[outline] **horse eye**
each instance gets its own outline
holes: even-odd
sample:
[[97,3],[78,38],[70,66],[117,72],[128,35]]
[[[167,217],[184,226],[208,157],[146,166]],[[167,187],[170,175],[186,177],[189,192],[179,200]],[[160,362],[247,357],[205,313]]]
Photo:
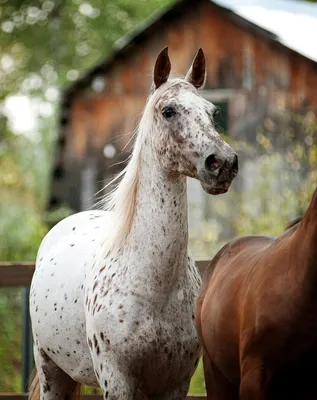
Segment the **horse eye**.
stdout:
[[213,112],[213,117],[215,117],[219,115],[220,115],[220,108],[218,107],[217,106]]
[[169,119],[170,118],[176,114],[175,110],[171,107],[165,107],[162,111],[162,115],[163,115],[165,119]]

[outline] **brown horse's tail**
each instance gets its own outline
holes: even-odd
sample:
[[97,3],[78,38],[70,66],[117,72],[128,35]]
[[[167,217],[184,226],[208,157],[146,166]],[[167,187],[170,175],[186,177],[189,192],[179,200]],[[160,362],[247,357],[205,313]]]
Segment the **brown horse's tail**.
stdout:
[[34,368],[29,380],[29,392],[28,399],[31,400],[40,400],[40,386],[39,379],[36,368]]
[[[35,367],[30,377],[29,386],[29,392],[28,399],[31,400],[40,400],[40,386],[38,374],[36,369]],[[74,388],[71,398],[71,400],[80,400],[81,396],[81,384],[77,382],[76,381],[76,385]]]
[[72,394],[71,400],[80,400],[81,398],[81,384],[77,382],[76,381],[76,385]]

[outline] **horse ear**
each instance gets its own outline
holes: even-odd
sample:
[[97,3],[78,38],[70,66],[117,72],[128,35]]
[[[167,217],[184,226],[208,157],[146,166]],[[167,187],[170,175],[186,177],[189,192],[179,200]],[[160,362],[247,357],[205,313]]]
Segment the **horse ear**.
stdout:
[[171,70],[171,65],[170,60],[168,54],[168,47],[165,47],[159,54],[157,57],[154,70],[154,82],[156,90],[158,88],[167,81]]
[[206,79],[206,62],[203,50],[200,47],[186,76],[185,79],[198,89],[204,86]]

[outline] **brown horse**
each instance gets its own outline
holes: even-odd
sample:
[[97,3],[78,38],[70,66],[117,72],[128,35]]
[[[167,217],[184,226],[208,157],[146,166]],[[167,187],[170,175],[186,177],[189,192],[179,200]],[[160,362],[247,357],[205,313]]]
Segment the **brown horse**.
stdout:
[[212,260],[205,274],[197,303],[196,322],[204,348],[203,362],[208,400],[229,400],[233,399],[254,400],[304,400],[317,399],[317,189],[302,220],[293,221],[277,239],[261,236],[251,236],[239,238],[226,244]]

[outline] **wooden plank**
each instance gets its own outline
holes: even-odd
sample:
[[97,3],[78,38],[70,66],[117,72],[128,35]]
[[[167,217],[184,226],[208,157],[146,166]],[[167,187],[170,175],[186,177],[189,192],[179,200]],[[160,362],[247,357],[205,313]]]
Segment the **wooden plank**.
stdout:
[[[0,262],[0,287],[26,287],[30,286],[31,281],[34,271],[34,262],[16,262],[18,263],[10,262]],[[209,260],[199,259],[195,261],[196,263],[201,275],[202,275],[206,268],[209,263]]]
[[[0,400],[27,400],[28,398],[27,394],[19,393],[0,393]],[[103,396],[101,395],[85,395],[81,396],[82,400],[103,400]],[[207,399],[205,395],[189,395],[188,397],[187,395],[187,400],[203,400]]]
[[30,285],[34,270],[34,262],[20,262],[16,263],[10,262],[0,262],[0,287],[26,287],[30,286]]

